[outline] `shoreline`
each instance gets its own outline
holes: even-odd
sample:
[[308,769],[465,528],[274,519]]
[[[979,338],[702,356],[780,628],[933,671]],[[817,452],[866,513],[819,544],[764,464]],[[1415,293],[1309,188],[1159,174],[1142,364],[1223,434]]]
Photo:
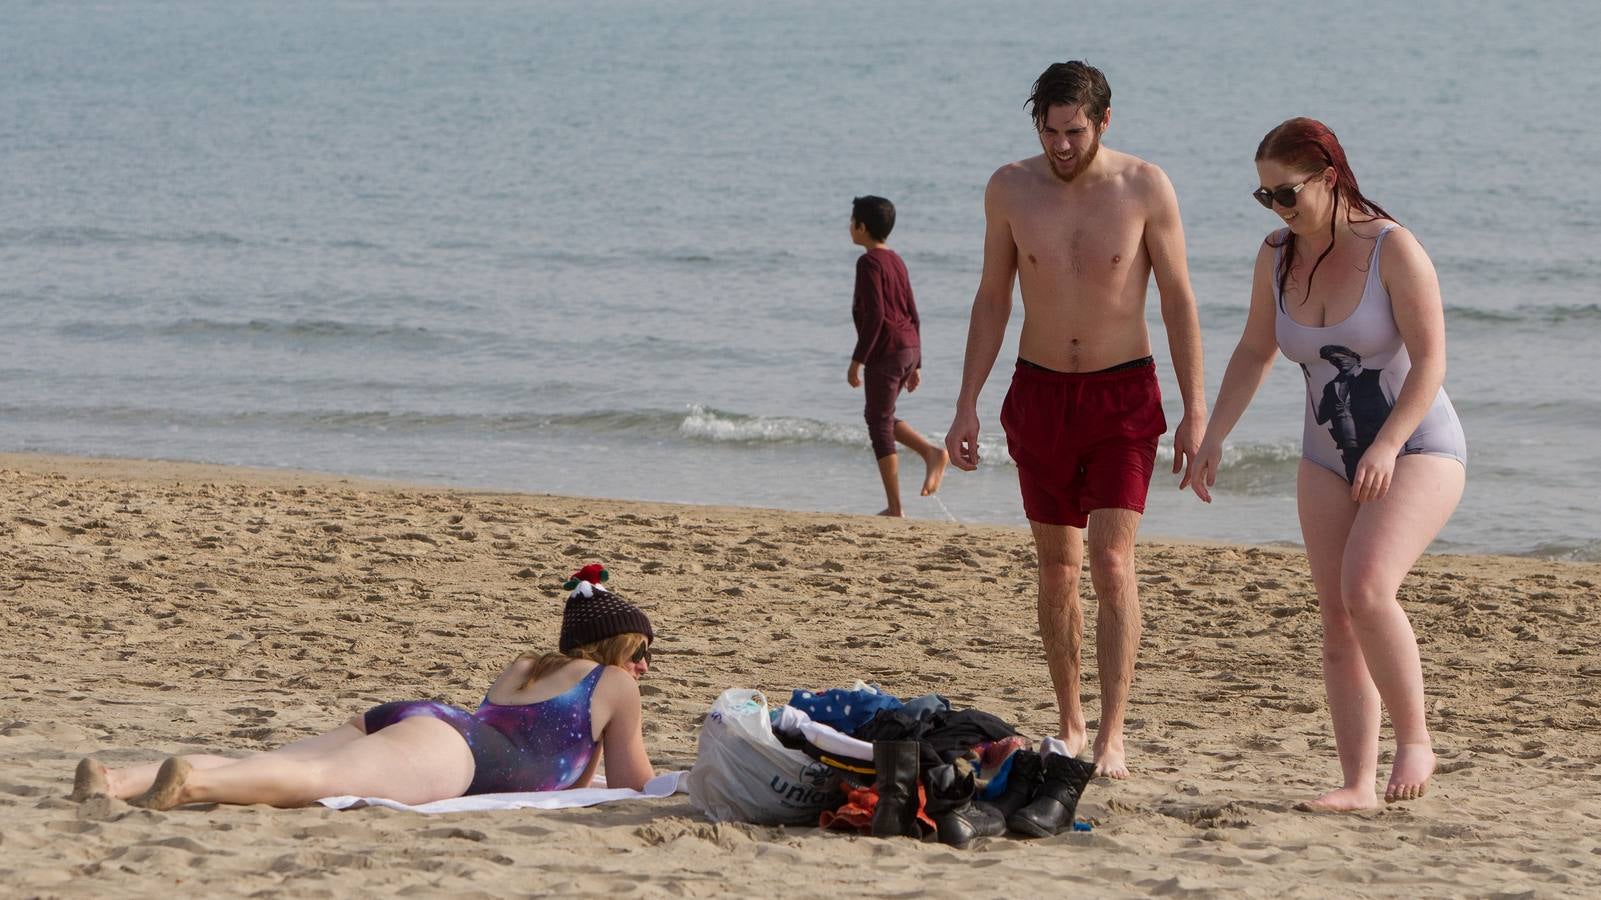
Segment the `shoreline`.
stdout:
[[[990,838],[963,854],[939,845],[703,820],[684,796],[588,809],[418,816],[390,811],[205,806],[154,814],[114,800],[66,801],[74,764],[86,754],[116,766],[199,749],[254,752],[322,731],[381,701],[433,697],[470,707],[512,656],[553,645],[567,572],[596,560],[612,569],[612,588],[647,611],[657,629],[656,661],[642,685],[647,750],[659,771],[693,766],[698,725],[721,690],[758,687],[777,705],[793,690],[847,686],[858,677],[901,697],[938,691],[957,705],[993,712],[1035,738],[1055,729],[1055,705],[1035,623],[1032,546],[1023,528],[441,489],[326,476],[181,464],[0,456],[0,668],[9,690],[0,721],[0,876],[24,895],[168,897],[175,882],[199,894],[371,892],[756,895],[776,883],[805,884],[802,894],[973,896],[1082,887],[1108,897],[1190,892],[1273,898],[1293,883],[1296,895],[1550,893],[1598,889],[1601,705],[1589,687],[1601,683],[1601,565],[1490,557],[1425,556],[1400,595],[1419,635],[1439,769],[1424,800],[1350,816],[1309,815],[1293,807],[1339,778],[1318,664],[1319,620],[1301,553],[1280,548],[1145,541],[1138,564],[1145,631],[1127,722],[1132,781],[1091,783],[1079,811],[1095,830],[1038,841]],[[1098,710],[1094,601],[1086,584],[1083,693],[1092,729]]]
[[[304,469],[238,465],[180,460],[82,456],[47,453],[0,452],[0,470],[11,469],[38,474],[55,473],[78,477],[125,478],[163,483],[182,483],[186,481],[240,481],[264,487],[342,486],[369,490],[428,491],[487,497],[563,499],[577,502],[648,506],[733,515],[773,514],[871,521],[896,522],[867,514],[711,503],[706,504],[514,490],[492,487],[467,487],[440,483],[420,482]],[[1252,548],[1302,554],[1304,545],[1290,541],[1251,542],[1141,534],[1136,547],[1161,546],[1229,548]],[[1425,553],[1418,563],[1420,567],[1432,558],[1498,560],[1560,565],[1595,566],[1594,562],[1528,554],[1500,553]],[[995,530],[1018,533],[1032,547],[1027,525],[909,517],[900,522],[974,530]]]

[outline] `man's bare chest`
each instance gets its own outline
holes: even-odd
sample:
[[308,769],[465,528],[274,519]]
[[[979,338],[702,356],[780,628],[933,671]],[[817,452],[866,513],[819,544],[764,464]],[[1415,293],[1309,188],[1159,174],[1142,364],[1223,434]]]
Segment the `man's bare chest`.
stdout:
[[1026,212],[1014,219],[1013,236],[1018,252],[1018,266],[1023,277],[1083,279],[1103,283],[1121,283],[1131,274],[1148,272],[1148,261],[1143,248],[1143,220],[1116,210],[1108,211],[1095,210],[1076,215],[1041,211]]

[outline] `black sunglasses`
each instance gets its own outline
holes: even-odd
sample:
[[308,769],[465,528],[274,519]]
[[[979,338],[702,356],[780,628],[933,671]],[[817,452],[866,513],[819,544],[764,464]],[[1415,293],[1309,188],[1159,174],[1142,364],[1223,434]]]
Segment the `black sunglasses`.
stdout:
[[629,662],[636,663],[643,661],[649,664],[652,659],[651,647],[647,644],[634,653]]
[[1271,209],[1274,203],[1286,208],[1295,208],[1297,195],[1310,181],[1319,177],[1319,173],[1292,187],[1281,187],[1273,189],[1261,187],[1252,192],[1252,196],[1265,208]]

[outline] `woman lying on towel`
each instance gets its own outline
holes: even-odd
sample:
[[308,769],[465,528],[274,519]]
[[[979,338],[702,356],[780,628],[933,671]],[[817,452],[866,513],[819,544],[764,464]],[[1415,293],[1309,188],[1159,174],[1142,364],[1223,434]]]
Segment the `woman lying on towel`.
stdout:
[[413,805],[474,794],[556,790],[588,786],[604,754],[608,787],[641,788],[654,774],[643,743],[641,703],[637,680],[649,670],[654,633],[644,612],[601,586],[607,573],[597,564],[574,573],[564,612],[558,653],[520,655],[499,675],[475,713],[434,701],[391,702],[372,708],[330,732],[241,759],[212,755],[176,756],[159,763],[112,770],[87,757],[78,766],[72,798],[110,795],[142,807],[164,810],[187,803],[212,802],[298,807],[334,795],[382,797]]

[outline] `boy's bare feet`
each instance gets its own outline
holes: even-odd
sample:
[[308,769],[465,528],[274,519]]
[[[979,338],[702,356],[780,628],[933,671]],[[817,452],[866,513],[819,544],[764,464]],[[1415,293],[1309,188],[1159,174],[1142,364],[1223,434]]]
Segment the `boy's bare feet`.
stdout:
[[949,463],[949,456],[947,451],[942,448],[934,448],[930,453],[925,455],[926,474],[921,491],[921,496],[930,496],[935,494],[939,488]]

